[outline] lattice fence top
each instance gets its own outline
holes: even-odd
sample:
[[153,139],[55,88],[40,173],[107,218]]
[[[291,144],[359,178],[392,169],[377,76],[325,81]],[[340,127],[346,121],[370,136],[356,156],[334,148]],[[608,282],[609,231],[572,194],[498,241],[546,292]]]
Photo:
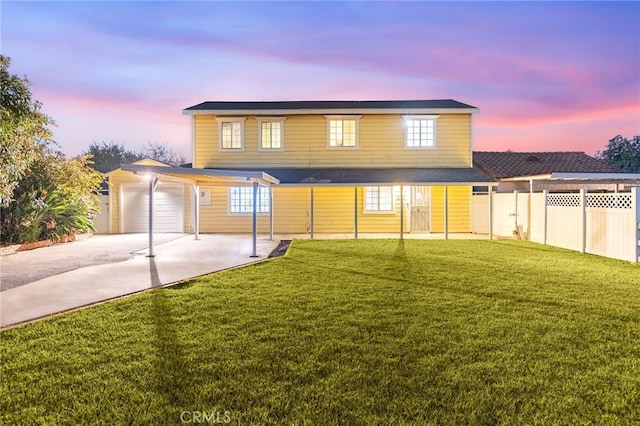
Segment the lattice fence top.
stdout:
[[632,209],[632,198],[631,194],[587,194],[586,207],[603,208]]
[[[586,207],[596,208],[632,209],[632,194],[586,194]],[[547,206],[556,207],[581,207],[581,194],[577,194],[548,194],[547,199]]]
[[558,207],[581,207],[581,194],[549,194],[547,197],[547,206]]

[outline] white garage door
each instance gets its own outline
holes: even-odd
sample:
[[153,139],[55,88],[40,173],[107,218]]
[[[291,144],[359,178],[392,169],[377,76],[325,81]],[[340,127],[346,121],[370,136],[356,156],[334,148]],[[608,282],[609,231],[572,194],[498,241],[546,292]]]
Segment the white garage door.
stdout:
[[[183,185],[169,184],[163,184],[161,181],[157,186],[154,196],[154,232],[183,232],[184,228],[183,221]],[[148,209],[149,204],[148,189],[148,185],[127,185],[122,188],[122,198],[123,202],[122,211],[122,232],[127,233],[148,232],[148,220],[149,216]]]

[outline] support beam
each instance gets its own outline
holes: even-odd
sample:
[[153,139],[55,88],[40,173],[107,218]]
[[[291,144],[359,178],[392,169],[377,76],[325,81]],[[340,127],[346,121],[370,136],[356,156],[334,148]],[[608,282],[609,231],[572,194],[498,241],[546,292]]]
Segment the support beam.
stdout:
[[193,183],[192,185],[194,196],[194,201],[193,205],[194,207],[194,234],[195,240],[200,240],[199,233],[199,229],[200,207],[200,194],[199,187],[198,183]]
[[253,182],[253,194],[252,228],[252,253],[250,257],[254,258],[258,257],[257,254],[257,216],[258,194],[258,182]]
[[404,239],[404,186],[400,184],[400,239]]
[[493,187],[489,185],[488,190],[489,190],[488,195],[489,220],[489,240],[493,240]]
[[314,237],[314,189],[312,186],[310,189],[310,238],[313,239]]
[[444,229],[445,239],[448,239],[448,190],[448,186],[444,186]]
[[154,242],[154,231],[153,227],[154,221],[154,195],[156,187],[157,187],[158,179],[159,178],[151,177],[149,179],[149,223],[148,230],[149,244],[148,253],[147,257],[153,257],[155,256],[153,248]]
[[581,219],[581,252],[584,253],[586,252],[587,238],[587,225],[586,214],[587,190],[583,188],[580,190],[581,206],[582,210]]
[[543,244],[547,246],[548,225],[548,198],[549,190],[545,189],[544,191],[543,189],[544,201],[544,224],[543,233],[544,231],[543,238]]
[[269,223],[270,237],[270,241],[273,241],[274,225],[273,200],[273,185],[269,185]]
[[354,238],[357,239],[358,237],[358,188],[354,186]]
[[532,205],[534,190],[534,181],[530,178],[529,185],[529,192],[527,202],[527,221],[526,240],[531,241],[531,233],[532,225],[531,227],[532,211]]
[[632,211],[634,216],[634,222],[636,226],[636,230],[635,232],[636,238],[632,239],[632,244],[635,250],[632,250],[633,256],[630,260],[633,262],[640,262],[640,187],[631,188],[632,200]]

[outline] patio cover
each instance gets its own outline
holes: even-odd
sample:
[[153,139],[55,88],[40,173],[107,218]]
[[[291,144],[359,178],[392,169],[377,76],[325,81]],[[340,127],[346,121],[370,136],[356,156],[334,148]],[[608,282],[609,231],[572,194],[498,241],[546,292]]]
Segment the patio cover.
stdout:
[[[342,186],[365,185],[371,186],[400,185],[404,184],[430,186],[470,186],[475,185],[494,186],[498,183],[478,168],[346,168],[279,168],[268,167],[258,170],[277,179],[281,186]],[[216,169],[231,171],[236,169]],[[248,170],[259,171],[252,168]]]
[[223,183],[256,182],[263,185],[279,184],[278,180],[264,171],[254,170],[222,169],[206,169],[179,167],[154,166],[135,164],[121,164],[122,170],[144,175],[155,175],[193,182]]

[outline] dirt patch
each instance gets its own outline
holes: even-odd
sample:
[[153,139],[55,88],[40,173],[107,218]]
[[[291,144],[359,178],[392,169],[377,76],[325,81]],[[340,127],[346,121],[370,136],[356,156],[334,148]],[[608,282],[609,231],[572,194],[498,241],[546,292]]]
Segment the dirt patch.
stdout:
[[268,258],[272,258],[281,256],[285,255],[291,242],[291,240],[281,240],[277,247],[269,254]]

